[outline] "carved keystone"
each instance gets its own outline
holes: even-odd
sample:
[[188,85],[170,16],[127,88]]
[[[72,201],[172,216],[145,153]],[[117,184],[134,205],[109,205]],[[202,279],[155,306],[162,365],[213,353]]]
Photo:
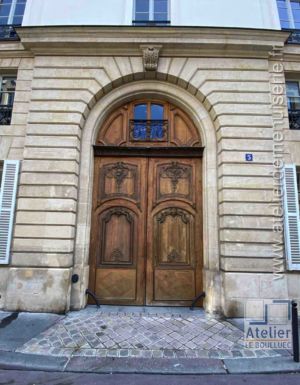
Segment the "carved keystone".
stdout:
[[160,50],[162,46],[140,46],[141,49],[143,53],[143,58],[144,70],[147,71],[156,71],[158,67],[159,56]]

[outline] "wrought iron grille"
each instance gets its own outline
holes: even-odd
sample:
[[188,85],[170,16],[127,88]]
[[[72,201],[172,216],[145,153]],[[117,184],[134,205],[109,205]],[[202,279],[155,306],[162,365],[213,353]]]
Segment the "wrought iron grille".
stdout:
[[164,142],[168,140],[168,120],[129,120],[130,141],[155,141]]
[[18,35],[15,29],[15,26],[11,25],[0,25],[0,40],[20,40]]
[[300,110],[289,110],[289,123],[290,129],[295,130],[299,130],[300,128]]
[[12,105],[0,105],[0,125],[10,125],[11,121],[12,111],[13,108]]

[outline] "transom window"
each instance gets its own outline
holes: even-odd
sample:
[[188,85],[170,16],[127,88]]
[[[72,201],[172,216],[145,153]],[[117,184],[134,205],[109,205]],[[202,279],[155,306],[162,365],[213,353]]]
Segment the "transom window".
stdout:
[[277,3],[281,25],[282,28],[295,29],[300,29],[300,0],[277,0]]
[[21,25],[22,23],[24,13],[26,4],[26,0],[0,0],[0,25]]
[[[186,113],[174,105],[165,100],[153,99],[149,97],[131,101],[116,109],[111,115],[100,131],[96,143],[96,147],[119,147],[123,151],[127,147],[138,149],[144,149],[157,148],[178,147],[182,148],[191,147],[202,147],[201,140],[197,129],[193,122]],[[99,155],[101,150],[96,151]]]
[[131,139],[135,141],[146,141],[150,140],[159,141],[166,141],[168,133],[168,122],[165,118],[165,110],[164,105],[154,102],[147,102],[143,103],[138,103],[133,106],[133,118],[130,122],[130,131]]
[[134,20],[134,24],[147,24],[151,23],[155,24],[159,23],[160,24],[168,24],[169,14],[169,4],[168,0],[135,0]]

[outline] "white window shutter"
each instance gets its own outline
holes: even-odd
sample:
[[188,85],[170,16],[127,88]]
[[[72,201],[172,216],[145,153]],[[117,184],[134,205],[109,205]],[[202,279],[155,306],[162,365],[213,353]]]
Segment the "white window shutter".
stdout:
[[19,167],[20,162],[13,160],[6,160],[4,163],[0,195],[0,264],[7,264],[9,263],[12,234],[15,208],[17,188],[18,181]]
[[287,266],[289,270],[300,270],[300,228],[299,207],[297,185],[297,180],[296,169],[295,165],[285,165],[284,178],[284,199],[285,221],[285,244],[287,259]]

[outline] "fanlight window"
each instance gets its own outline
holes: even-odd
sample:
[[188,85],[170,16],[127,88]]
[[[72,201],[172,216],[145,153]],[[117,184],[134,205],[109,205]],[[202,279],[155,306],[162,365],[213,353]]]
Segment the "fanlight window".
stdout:
[[166,101],[151,99],[141,99],[135,100],[117,108],[111,115],[100,130],[98,138],[96,142],[96,146],[101,146],[132,147],[136,148],[141,147],[145,148],[156,147],[202,147],[198,131],[194,124],[184,111]]
[[134,105],[133,110],[133,118],[130,122],[130,136],[133,141],[167,141],[168,137],[168,122],[165,118],[165,114],[164,105],[152,102],[142,103]]

